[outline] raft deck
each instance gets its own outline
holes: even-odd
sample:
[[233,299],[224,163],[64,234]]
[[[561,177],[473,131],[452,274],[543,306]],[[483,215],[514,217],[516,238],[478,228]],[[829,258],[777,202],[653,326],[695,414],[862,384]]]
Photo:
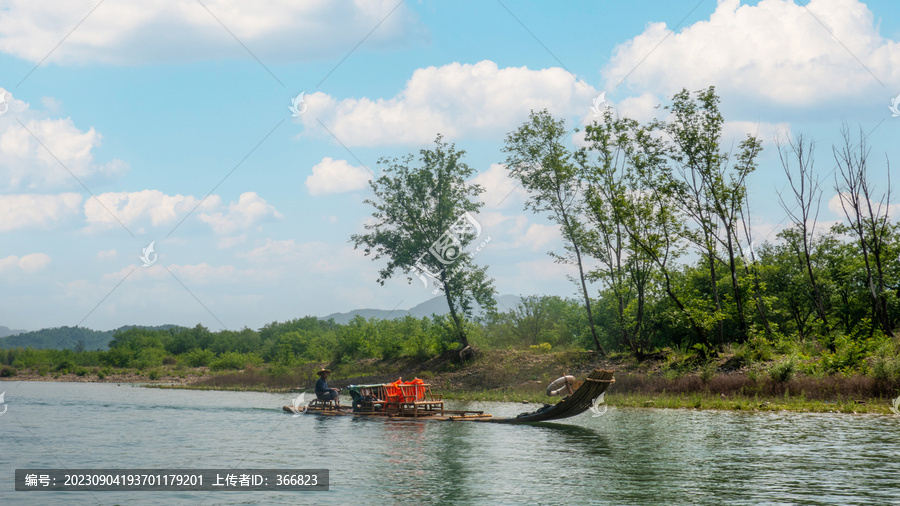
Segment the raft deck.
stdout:
[[509,424],[531,423],[557,420],[576,416],[588,410],[596,399],[615,381],[612,370],[594,369],[576,389],[573,393],[556,404],[528,413],[523,413],[515,417],[494,417],[481,411],[443,409],[443,402],[436,396],[423,399],[418,402],[401,402],[393,403],[382,400],[376,402],[383,410],[367,409],[356,411],[349,407],[336,408],[328,401],[314,400],[299,413],[293,406],[284,406],[283,411],[290,413],[315,414],[325,416],[351,416],[402,419],[453,421],[474,421]]

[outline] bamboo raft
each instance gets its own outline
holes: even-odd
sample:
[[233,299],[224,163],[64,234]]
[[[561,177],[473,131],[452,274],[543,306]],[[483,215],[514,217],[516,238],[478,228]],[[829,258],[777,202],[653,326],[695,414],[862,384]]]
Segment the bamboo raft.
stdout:
[[[515,417],[494,417],[481,411],[445,409],[442,397],[431,393],[429,385],[422,382],[406,383],[397,382],[384,385],[350,385],[350,391],[354,398],[354,408],[348,407],[337,408],[331,401],[312,400],[307,406],[283,406],[285,412],[299,414],[313,414],[323,416],[349,416],[400,419],[455,421],[476,421],[493,423],[516,424],[550,421],[573,417],[587,411],[598,397],[615,381],[612,370],[595,369],[581,382],[576,384],[574,392],[554,405],[549,405],[533,412],[523,413]],[[368,402],[357,402],[368,397]]]

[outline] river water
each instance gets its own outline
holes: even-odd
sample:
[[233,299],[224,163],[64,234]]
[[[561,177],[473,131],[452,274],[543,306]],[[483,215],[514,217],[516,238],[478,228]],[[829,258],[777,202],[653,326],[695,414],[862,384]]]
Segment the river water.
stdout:
[[[292,398],[286,394],[161,390],[133,385],[0,381],[5,400],[0,417],[0,504],[395,504],[400,503],[521,504],[900,504],[900,416],[870,415],[718,412],[612,408],[597,418],[589,412],[561,423],[518,426],[465,422],[399,421],[286,414],[280,408]],[[161,492],[157,491],[25,492],[13,490],[15,468],[214,468],[329,469],[331,490],[318,492],[246,491]],[[456,402],[452,408],[482,410],[501,417],[536,408],[532,404]]]

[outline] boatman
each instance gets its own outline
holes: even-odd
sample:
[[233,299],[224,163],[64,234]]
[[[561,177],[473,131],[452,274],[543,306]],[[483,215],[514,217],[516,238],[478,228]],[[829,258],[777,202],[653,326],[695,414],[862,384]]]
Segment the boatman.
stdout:
[[318,399],[324,401],[333,400],[336,407],[340,409],[339,396],[340,389],[336,388],[329,388],[327,381],[328,376],[331,371],[324,368],[317,372],[320,378],[317,381],[315,387],[315,392]]

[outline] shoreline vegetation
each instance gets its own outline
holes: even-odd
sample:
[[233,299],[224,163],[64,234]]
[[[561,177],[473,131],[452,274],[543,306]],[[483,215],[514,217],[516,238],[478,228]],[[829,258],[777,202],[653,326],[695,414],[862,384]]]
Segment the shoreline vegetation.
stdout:
[[[703,90],[677,92],[662,109],[667,118],[641,122],[604,110],[585,130],[583,146],[573,147],[565,120],[534,110],[527,121],[506,136],[503,148],[510,177],[528,193],[523,207],[557,226],[565,246],[549,255],[576,271],[577,298],[542,295],[524,296],[514,308],[494,304],[493,278],[473,260],[483,229],[473,214],[483,205],[462,151],[437,136],[433,147],[400,158],[380,158],[381,176],[370,183],[374,195],[372,221],[350,240],[366,255],[389,261],[380,267],[378,280],[416,276],[445,297],[447,314],[423,318],[366,319],[358,315],[344,324],[310,316],[251,329],[211,331],[204,327],[119,328],[103,351],[82,339],[68,345],[81,329],[61,328],[41,333],[44,349],[0,349],[0,377],[167,382],[177,387],[285,391],[312,387],[315,369],[327,365],[335,387],[421,377],[450,398],[545,402],[544,386],[565,373],[582,376],[595,367],[615,369],[617,378],[606,403],[621,406],[888,413],[900,389],[900,223],[893,215],[888,160],[882,165],[860,128],[858,138],[847,124],[832,149],[835,197],[825,192],[831,177],[815,166],[815,140],[799,134],[772,145],[787,181],[778,200],[788,214],[784,227],[762,235],[748,189],[764,144],[751,134],[737,145],[728,137],[714,86]],[[839,221],[816,223],[823,199],[840,207]]]
[[389,360],[365,359],[341,364],[312,362],[285,369],[272,364],[248,365],[242,369],[213,371],[208,367],[190,367],[183,364],[166,364],[150,370],[103,367],[64,369],[55,370],[0,368],[0,381],[58,381],[124,383],[141,383],[153,388],[294,393],[304,390],[311,393],[316,370],[326,366],[334,370],[331,383],[336,386],[394,381],[398,377],[423,379],[450,400],[552,403],[559,399],[545,396],[544,389],[548,383],[565,372],[581,378],[596,367],[616,369],[616,381],[604,398],[606,405],[622,408],[701,409],[706,410],[818,412],[890,414],[893,400],[900,391],[900,382],[858,374],[816,376],[784,371],[784,360],[733,368],[736,358],[725,356],[696,368],[678,367],[678,353],[661,353],[653,359],[638,362],[623,353],[603,359],[593,352],[575,351],[548,352],[537,350],[479,350],[474,359],[460,364],[451,351],[425,361],[405,358]]

